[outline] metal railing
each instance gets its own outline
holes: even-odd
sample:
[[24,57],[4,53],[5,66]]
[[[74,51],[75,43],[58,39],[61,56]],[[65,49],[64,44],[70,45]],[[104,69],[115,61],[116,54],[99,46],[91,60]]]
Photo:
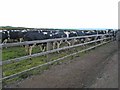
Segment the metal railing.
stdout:
[[80,44],[69,46],[68,46],[61,48],[56,49],[43,52],[30,55],[24,56],[17,58],[12,59],[3,61],[2,64],[5,65],[3,64],[8,64],[16,62],[27,59],[34,57],[36,57],[48,54],[59,51],[72,48],[80,46],[85,45],[96,42],[101,41],[107,39],[111,39],[109,38],[103,38],[105,39],[101,39],[88,42]]
[[37,43],[44,43],[57,41],[64,40],[74,39],[83,38],[93,37],[98,36],[104,36],[102,35],[106,36],[111,34],[100,34],[98,35],[94,35],[80,36],[74,37],[64,38],[60,38],[52,39],[40,40],[28,41],[15,43],[12,43],[0,44],[0,46],[5,47],[12,47],[16,46],[27,45]]
[[55,59],[57,60],[50,61],[45,63],[31,68],[26,70],[24,70],[15,74],[8,76],[2,78],[1,80],[3,80],[13,78],[20,75],[32,70],[36,69],[43,66],[48,65],[61,60],[70,56],[72,56],[78,53],[82,52],[87,51],[94,48],[104,44],[110,42],[110,39],[108,42],[107,40],[112,38],[111,37],[111,36],[112,35],[104,34],[100,34],[102,35],[97,35],[81,36],[77,37],[65,38],[54,39],[42,40],[33,41],[29,41],[18,43],[13,43],[1,44],[2,47],[12,47],[22,45],[26,45],[36,43],[42,43],[46,42],[47,43],[56,41],[65,40],[71,39],[84,38],[100,36],[108,36],[106,35],[110,36],[110,37],[108,37],[101,39],[91,41],[87,42],[74,45],[70,46],[66,46],[61,48],[50,50],[44,52],[33,54],[30,56],[31,55],[24,56],[17,58],[12,59],[1,62],[0,63],[2,65],[13,63],[18,62],[22,60],[29,59],[27,58],[37,57],[42,55],[46,55],[51,53],[63,50],[73,48],[80,46],[89,44],[94,43],[100,41],[106,40],[107,41],[102,43],[101,43],[97,45],[91,47],[77,52],[67,55],[61,58]]

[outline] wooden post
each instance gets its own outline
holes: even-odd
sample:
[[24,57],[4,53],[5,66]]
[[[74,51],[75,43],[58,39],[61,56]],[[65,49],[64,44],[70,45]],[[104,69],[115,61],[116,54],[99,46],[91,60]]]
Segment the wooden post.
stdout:
[[[47,42],[47,51],[52,50],[53,43],[51,42]],[[52,58],[50,56],[52,55],[48,54],[47,55],[46,62],[47,62]]]
[[53,44],[52,46],[53,43],[51,42],[47,42],[47,51],[49,50],[53,50],[52,49]]
[[71,45],[74,45],[74,39],[71,40]]
[[[97,39],[98,36],[95,36],[94,39],[94,40],[98,40]],[[95,42],[95,46],[97,43],[98,42]]]

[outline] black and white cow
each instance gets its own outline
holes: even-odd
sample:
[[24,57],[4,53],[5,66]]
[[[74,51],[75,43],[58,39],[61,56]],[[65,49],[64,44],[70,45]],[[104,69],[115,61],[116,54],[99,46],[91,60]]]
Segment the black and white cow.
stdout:
[[[52,31],[40,30],[31,30],[33,31],[28,31],[24,36],[24,38],[23,36],[24,41],[28,41],[41,40],[50,39],[65,38],[68,36],[63,30]],[[28,51],[30,56],[32,53],[32,48],[36,45],[40,45],[42,51],[46,51],[45,50],[47,43],[36,43],[38,44],[34,43],[34,44],[27,45],[25,46],[27,53]],[[53,44],[53,48],[54,50],[57,44],[57,48],[61,47],[60,46],[63,42],[67,42],[68,44],[70,43],[66,40],[62,40],[58,41],[54,41]],[[72,34],[70,34],[71,36],[72,38]]]
[[[110,36],[108,35],[109,36],[104,35],[108,33],[107,32],[106,30],[97,30],[97,35],[102,35],[100,36],[96,36],[96,40],[100,39],[104,39],[105,38]],[[101,43],[107,40],[102,40],[97,42],[98,43],[102,42]]]
[[[84,33],[86,36],[90,35],[94,35],[96,33],[91,30],[84,30]],[[89,37],[85,38],[84,42],[92,41],[94,38],[95,37]]]
[[7,43],[9,37],[8,32],[7,30],[2,30],[1,34],[2,34],[1,40],[2,38],[1,43]]
[[[84,30],[80,31],[82,30],[77,31],[73,30],[75,31],[69,30],[70,31],[66,30],[41,30],[35,29],[37,30],[33,29],[35,30],[28,31],[25,33],[23,37],[24,41],[28,41],[41,40],[50,39],[65,38],[74,37],[79,36],[92,35],[98,34],[97,30],[89,31],[91,30]],[[68,39],[64,40],[63,40],[52,42],[53,44],[53,49],[57,48],[61,47],[60,46],[63,42],[68,44],[68,46],[76,44],[74,43],[76,42],[83,43],[87,40],[85,38],[81,38],[79,39],[74,39],[66,40]],[[29,52],[29,55],[33,54],[32,53],[32,48],[36,45],[40,45],[42,51],[45,51],[47,43],[36,43],[38,44],[34,43],[36,44],[31,44],[24,47],[26,47],[26,51]],[[95,38],[88,38],[90,39],[89,41],[93,40]],[[104,32],[99,32],[102,33]]]
[[[47,35],[45,34],[40,30],[36,31],[28,31],[23,37],[24,42],[25,41],[29,41],[40,40],[44,40],[50,38],[45,36]],[[46,43],[41,43],[43,44],[39,43],[35,43],[33,44],[25,45],[26,51],[30,56],[32,54],[32,50],[35,45],[39,45],[42,51],[46,51],[45,50]]]
[[[63,38],[67,38],[68,36],[65,32],[64,30],[55,30],[57,31],[52,31],[51,35],[52,33],[52,39]],[[57,41],[54,41],[53,44],[53,49],[57,48],[55,47],[60,48],[60,46],[63,42],[67,42],[68,44],[70,43],[66,40],[61,40]],[[59,54],[59,51],[58,52]]]
[[19,42],[17,41],[21,42],[23,39],[24,34],[28,31],[22,30],[2,30],[1,34],[2,32],[2,43],[4,43],[11,42],[9,43],[15,42]]
[[[85,32],[82,30],[78,30],[80,31],[76,31],[78,36],[85,36]],[[78,38],[79,43],[84,43],[85,42],[85,38]]]
[[9,30],[9,37],[10,41],[14,42],[16,41],[19,42],[17,41],[22,42],[23,40],[23,36],[28,32],[25,30]]

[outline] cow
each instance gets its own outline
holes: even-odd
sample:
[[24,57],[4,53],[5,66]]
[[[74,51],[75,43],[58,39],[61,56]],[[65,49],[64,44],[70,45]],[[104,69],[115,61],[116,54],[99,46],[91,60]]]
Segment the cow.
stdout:
[[[79,36],[85,36],[85,34],[83,30],[78,30],[80,31],[76,31],[78,37]],[[85,42],[85,38],[78,38],[77,41],[78,39],[79,43],[84,43]]]
[[7,30],[2,30],[1,35],[2,33],[2,37],[0,38],[2,38],[1,43],[7,43],[9,37],[8,32]]
[[[52,39],[62,38],[66,38],[67,36],[67,34],[62,30],[58,30],[56,31],[52,31]],[[61,40],[59,41],[54,41],[53,44],[53,48],[54,50],[57,44],[57,48],[60,48],[60,45],[64,42],[70,43],[66,41],[68,40]],[[59,54],[59,51],[58,52]]]
[[[100,35],[101,33],[101,36],[97,36],[96,35],[95,40],[102,39],[106,38],[108,36],[104,35],[108,33],[107,32],[106,30],[97,30],[97,35]],[[96,44],[101,42],[101,43],[105,41],[106,40],[104,40],[96,42]]]
[[[76,31],[74,31],[68,30],[70,31],[66,30],[59,30],[61,31],[57,31],[55,32],[54,30],[53,36],[54,40],[56,38],[64,38],[77,37],[78,36]],[[64,40],[56,41],[56,42],[58,46],[57,48],[61,47],[59,46],[64,42],[65,44],[66,42],[68,46],[73,45],[78,41],[75,39],[71,39],[67,40],[68,39]],[[55,42],[54,43],[55,45]]]
[[[86,35],[95,35],[96,33],[95,34],[96,31],[89,30],[85,30],[84,33]],[[86,42],[94,40],[94,37],[89,37],[85,38],[84,42]]]
[[[98,34],[97,30],[89,31],[91,30],[75,30],[77,31],[73,30],[45,30],[39,29],[36,29],[28,31],[24,34],[23,39],[24,41],[28,41],[39,40],[51,39],[64,38],[74,37],[81,36],[90,35],[94,35]],[[73,45],[77,42],[83,43],[87,40],[84,38],[80,38],[76,39],[72,39],[66,40],[68,39],[64,40],[55,41],[51,42],[53,43],[53,49],[55,49],[57,45],[57,48],[61,48],[60,47],[60,46],[62,43],[66,43],[69,45],[67,46]],[[36,45],[39,45],[41,49],[42,52],[43,50],[43,53],[46,49],[46,47],[47,43],[35,43],[33,44],[25,45],[26,51],[31,57],[33,47]],[[90,39],[89,41],[93,40],[95,38],[88,38]],[[102,33],[101,31],[100,33]]]
[[27,34],[27,31],[25,30],[9,30],[9,37],[10,41],[14,42],[18,41],[16,42],[22,42],[23,41],[23,37],[26,32]]
[[[33,30],[29,31],[25,34],[23,38],[25,42],[26,41],[41,40],[50,39],[65,38],[67,37],[67,34],[62,30],[51,31],[41,30]],[[26,51],[31,57],[33,47],[36,45],[39,45],[40,46],[42,51],[46,51],[45,50],[47,43],[35,43],[33,44],[25,45]],[[63,42],[67,42],[69,45],[70,43],[66,41],[68,40],[61,40],[59,41],[54,41],[53,44],[53,49],[55,49],[56,44],[58,49]],[[59,51],[58,52],[59,54]]]
[[8,42],[10,43],[15,42],[19,42],[17,41],[22,42],[23,40],[23,38],[24,34],[28,31],[26,30],[1,30],[0,34],[1,32],[1,43],[8,43]]
[[[29,31],[23,36],[23,40],[26,41],[40,40],[42,40],[47,39],[45,34],[41,31],[40,30],[38,31]],[[32,50],[35,45],[40,45],[41,50],[44,51],[45,51],[45,47],[46,43],[41,43],[43,44],[39,43],[35,43],[33,44],[25,45],[26,51],[30,56],[32,54]]]

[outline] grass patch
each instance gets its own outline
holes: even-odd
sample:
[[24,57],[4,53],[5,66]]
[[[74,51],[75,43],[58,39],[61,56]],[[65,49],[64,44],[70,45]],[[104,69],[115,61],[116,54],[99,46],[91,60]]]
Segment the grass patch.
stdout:
[[[3,62],[5,60],[16,58],[27,55],[26,50],[25,52],[25,47],[21,46],[22,47],[13,47],[3,48],[2,51],[2,58]],[[37,46],[33,48],[32,54],[41,52],[40,48],[41,47]]]

